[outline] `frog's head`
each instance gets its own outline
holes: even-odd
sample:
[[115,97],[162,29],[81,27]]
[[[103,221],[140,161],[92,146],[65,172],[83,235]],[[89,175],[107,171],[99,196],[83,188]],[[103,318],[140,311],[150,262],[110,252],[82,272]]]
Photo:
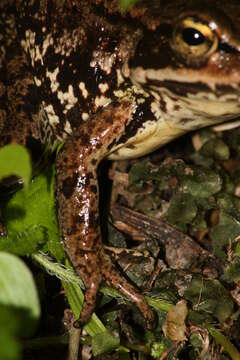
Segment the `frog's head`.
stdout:
[[158,0],[153,0],[150,6],[144,14],[142,21],[148,27],[139,43],[134,56],[130,63],[130,75],[132,82],[153,93],[159,104],[159,111],[164,114],[164,118],[167,122],[183,129],[188,130],[236,118],[240,116],[240,0],[230,0],[226,2],[221,0],[176,0],[172,1]]

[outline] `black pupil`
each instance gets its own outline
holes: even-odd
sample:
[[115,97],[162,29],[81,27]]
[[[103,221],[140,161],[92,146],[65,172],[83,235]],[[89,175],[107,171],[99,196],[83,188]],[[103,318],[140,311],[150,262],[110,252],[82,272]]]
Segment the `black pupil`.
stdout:
[[202,34],[202,33],[197,30],[193,28],[185,28],[184,30],[183,28],[182,35],[183,39],[188,45],[193,46],[201,45],[205,40],[205,38]]

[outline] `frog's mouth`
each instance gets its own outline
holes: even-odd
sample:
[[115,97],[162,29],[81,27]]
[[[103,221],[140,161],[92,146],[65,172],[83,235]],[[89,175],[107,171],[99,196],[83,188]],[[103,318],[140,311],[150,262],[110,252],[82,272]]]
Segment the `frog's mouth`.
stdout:
[[236,71],[229,74],[223,74],[219,71],[208,69],[208,67],[205,69],[175,69],[169,68],[157,70],[155,69],[145,69],[140,66],[131,69],[130,78],[133,83],[144,88],[153,88],[157,90],[167,89],[177,96],[189,96],[190,94],[195,95],[200,94],[200,98],[204,93],[206,98],[217,99],[221,101],[227,101],[232,100],[240,102],[240,68],[237,68]]
[[151,120],[147,119],[133,136],[129,136],[128,140],[120,141],[109,156],[110,159],[125,159],[137,157],[147,154],[189,131],[212,125],[216,125],[228,121],[236,120],[240,118],[240,103],[238,94],[225,91],[217,95],[209,89],[203,88],[197,91],[190,91],[189,88],[182,92],[181,84],[175,84],[171,83],[171,87],[166,86],[166,83],[162,84],[150,83],[143,87],[146,92],[153,94],[153,100],[150,105],[150,111],[154,114],[155,120]]
[[213,125],[238,119],[240,116],[240,95],[235,88],[230,87],[221,89],[220,87],[214,91],[203,84],[199,83],[191,84],[187,88],[185,84],[173,83],[167,84],[149,84],[149,91],[158,99],[160,109],[165,120],[171,127],[175,127],[187,131],[194,130],[203,127]]
[[200,76],[190,72],[188,77],[186,73],[182,74],[161,74],[154,70],[145,71],[142,69],[132,69],[131,76],[132,82],[141,86],[147,92],[152,93],[159,105],[159,111],[169,126],[178,128],[187,131],[236,119],[240,117],[240,82],[235,78],[233,82],[226,83],[226,78],[221,79],[213,77]]

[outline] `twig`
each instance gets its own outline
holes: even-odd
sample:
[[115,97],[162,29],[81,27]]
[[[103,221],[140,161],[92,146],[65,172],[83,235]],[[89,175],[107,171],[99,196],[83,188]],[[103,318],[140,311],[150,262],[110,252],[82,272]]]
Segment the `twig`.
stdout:
[[76,328],[72,325],[72,326],[69,332],[69,340],[68,355],[67,359],[70,360],[78,360],[79,347],[80,341],[81,330]]
[[[217,273],[222,273],[224,262],[216,258],[208,251],[204,249],[191,238],[185,234],[177,230],[172,226],[160,219],[155,219],[132,210],[118,204],[116,204],[112,207],[111,211],[114,223],[116,227],[118,222],[126,223],[127,225],[136,229],[140,233],[144,234],[146,239],[155,239],[162,245],[165,247],[166,261],[171,268],[182,269],[190,268],[193,264],[205,262],[217,270]],[[121,230],[123,230],[123,226],[121,226]]]

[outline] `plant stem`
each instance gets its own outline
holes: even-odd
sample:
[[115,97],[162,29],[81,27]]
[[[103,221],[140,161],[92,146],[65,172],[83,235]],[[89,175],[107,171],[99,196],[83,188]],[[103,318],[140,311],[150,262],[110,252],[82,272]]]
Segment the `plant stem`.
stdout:
[[70,360],[78,360],[79,347],[80,341],[80,336],[81,332],[80,329],[76,329],[72,324],[72,326],[69,332],[69,342],[68,355],[67,359]]
[[[57,276],[61,280],[67,283],[70,283],[74,285],[79,285],[84,290],[84,285],[79,276],[74,274],[74,273],[71,269],[64,266],[58,263],[53,262],[48,256],[42,253],[36,253],[32,255],[32,258],[42,266],[49,274]],[[174,305],[162,299],[154,299],[150,297],[146,296],[145,298],[149,305],[158,310],[166,312]],[[100,288],[100,292],[106,295],[113,296],[111,297],[125,299],[117,290],[109,287],[104,286]]]
[[218,344],[219,344],[224,348],[225,352],[226,352],[231,356],[232,360],[240,360],[240,354],[234,345],[219,331],[210,325],[207,325],[206,327],[210,334]]

